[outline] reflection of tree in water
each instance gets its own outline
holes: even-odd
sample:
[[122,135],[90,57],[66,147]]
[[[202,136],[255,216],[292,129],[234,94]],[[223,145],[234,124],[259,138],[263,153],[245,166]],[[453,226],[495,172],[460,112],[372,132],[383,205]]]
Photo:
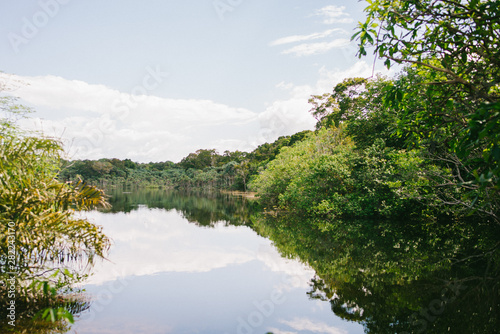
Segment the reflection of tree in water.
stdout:
[[500,266],[499,232],[498,227],[463,223],[453,228],[445,224],[436,224],[432,226],[416,223],[357,221],[333,222],[326,228],[304,218],[290,217],[275,219],[258,214],[253,220],[254,227],[258,233],[270,238],[285,257],[298,257],[316,270],[317,275],[310,283],[310,298],[329,302],[334,313],[341,318],[362,323],[367,333],[496,333],[500,331],[500,300],[499,296]]
[[[9,321],[8,315],[10,314],[7,304],[3,305],[0,309],[0,318],[3,319],[0,328],[1,333],[30,333],[44,334],[67,333],[70,329],[70,324],[63,320],[49,321],[40,319],[40,316],[45,309],[50,308],[56,311],[60,308],[63,308],[70,313],[76,318],[83,312],[90,308],[91,303],[85,295],[76,290],[72,290],[72,293],[61,294],[57,295],[48,294],[43,297],[33,295],[31,299],[24,299],[19,298],[15,299],[15,327],[6,323]],[[4,286],[0,286],[0,294],[3,296],[8,296],[8,292]]]
[[157,208],[164,209],[168,211],[173,210],[180,212],[185,219],[200,226],[213,227],[218,223],[223,223],[227,225],[242,225],[250,222],[250,214],[254,206],[250,201],[232,195],[216,192],[203,192],[181,191],[154,189],[137,189],[132,191],[110,190],[106,192],[110,196],[109,201],[112,207],[105,211],[114,213],[119,212],[128,212],[139,209],[137,208],[143,205],[149,208]]

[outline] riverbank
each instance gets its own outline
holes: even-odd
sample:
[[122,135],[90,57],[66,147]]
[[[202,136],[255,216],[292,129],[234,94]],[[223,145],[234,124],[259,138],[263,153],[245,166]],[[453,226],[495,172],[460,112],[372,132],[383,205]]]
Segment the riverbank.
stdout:
[[235,191],[221,190],[220,192],[224,194],[229,194],[235,196],[242,197],[247,199],[256,200],[258,199],[258,194],[257,192],[245,191],[247,192],[241,191]]

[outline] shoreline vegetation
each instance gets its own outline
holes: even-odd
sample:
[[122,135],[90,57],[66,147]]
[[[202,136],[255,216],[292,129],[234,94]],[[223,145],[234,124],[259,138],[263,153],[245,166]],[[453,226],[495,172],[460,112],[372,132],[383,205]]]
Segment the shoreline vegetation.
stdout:
[[[85,219],[75,216],[75,212],[106,205],[103,191],[79,181],[71,183],[57,181],[58,164],[62,154],[62,146],[60,142],[21,131],[10,119],[0,119],[0,302],[1,333],[65,333],[69,328],[69,324],[74,322],[73,316],[88,308],[90,304],[72,287],[85,279],[96,261],[105,257],[112,242],[104,234],[101,227],[95,225]],[[0,97],[0,107],[2,111],[15,112],[23,112],[23,107],[16,104],[14,99],[9,97]]]
[[169,161],[161,162],[137,163],[127,159],[122,160],[114,158],[110,159],[62,161],[59,177],[61,181],[69,182],[81,179],[87,183],[104,188],[112,186],[117,187],[144,187],[182,189],[187,190],[209,190],[248,191],[250,182],[263,170],[270,161],[274,160],[283,147],[292,146],[307,136],[312,131],[303,131],[290,136],[282,136],[272,143],[264,143],[251,152],[225,151],[222,155],[214,149],[201,149],[189,154],[178,163]]
[[253,200],[258,198],[258,194],[257,192],[247,191],[226,191],[222,190],[221,193],[224,194],[229,194],[235,196]]

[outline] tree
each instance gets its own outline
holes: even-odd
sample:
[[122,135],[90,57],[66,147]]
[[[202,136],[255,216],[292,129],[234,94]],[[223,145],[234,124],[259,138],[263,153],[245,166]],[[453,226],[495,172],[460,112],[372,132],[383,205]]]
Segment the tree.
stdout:
[[[39,310],[56,305],[61,305],[61,298],[57,297],[57,293],[83,277],[96,259],[104,257],[110,245],[110,240],[103,234],[102,229],[82,218],[74,216],[75,210],[83,210],[99,205],[105,205],[104,195],[102,191],[81,182],[63,183],[56,179],[62,151],[61,143],[53,139],[24,133],[17,128],[12,120],[3,117],[0,135],[0,242],[2,270],[0,274],[1,281],[6,282],[14,271],[16,283],[10,285],[9,290],[15,291],[16,301],[16,313],[19,319],[30,318]],[[71,321],[72,317],[67,309],[61,308],[54,310],[49,308],[47,314],[56,317],[61,316]],[[0,295],[4,302],[8,294],[5,285],[0,287]],[[12,109],[12,105],[0,103],[3,109],[8,112]],[[53,294],[46,295],[46,291],[53,291]]]
[[243,184],[243,190],[247,192],[247,184],[250,171],[249,170],[249,160],[245,160],[236,165],[234,165],[234,169],[235,169]]
[[102,160],[94,162],[92,166],[92,167],[98,174],[102,175],[106,175],[110,173],[113,168],[113,164],[112,164],[108,161],[105,160],[107,159],[102,159]]
[[224,181],[224,188],[229,189],[233,186],[235,177],[237,173],[237,169],[238,163],[235,161],[230,161],[222,167],[222,177]]
[[218,157],[218,166],[220,167],[234,161],[234,162],[238,163],[245,159],[248,154],[247,152],[237,151],[232,152],[228,150],[227,150],[225,151],[224,151],[223,155]]
[[402,148],[404,140],[393,135],[396,129],[399,118],[398,112],[392,108],[383,105],[383,98],[385,93],[393,84],[391,80],[381,76],[373,78],[348,78],[335,86],[332,93],[314,96],[308,101],[314,106],[310,111],[317,120],[316,129],[338,127],[343,123],[347,132],[355,141],[358,148],[370,147],[379,138],[383,139],[388,146]]
[[[430,154],[456,171],[454,179],[443,179],[441,185],[471,190],[467,195],[447,199],[446,202],[480,209],[498,221],[496,201],[500,187],[500,147],[499,143],[500,123],[500,4],[493,0],[439,1],[431,0],[390,1],[386,0],[368,0],[367,20],[360,24],[354,36],[359,42],[359,57],[364,56],[368,47],[373,47],[375,55],[384,59],[387,67],[394,63],[409,65],[408,75],[402,77],[385,93],[384,102],[401,112],[400,133],[410,133],[408,145],[424,147]],[[485,207],[474,205],[482,200]]]
[[215,149],[206,150],[208,149],[200,149],[194,153],[190,153],[187,157],[183,158],[179,164],[182,168],[187,169],[191,168],[198,169],[203,169],[207,167],[212,167],[216,165],[217,159],[219,156]]
[[375,46],[374,54],[386,59],[385,64],[389,67],[392,62],[414,64],[430,69],[444,75],[431,84],[455,84],[457,89],[466,91],[476,99],[480,99],[490,102],[497,102],[499,97],[498,87],[500,74],[500,4],[494,0],[472,0],[460,1],[448,0],[444,1],[428,0],[391,1],[387,0],[366,0],[369,4],[365,10],[367,14],[366,22],[360,24],[358,30],[353,37],[359,39],[359,56],[366,55],[366,47]]

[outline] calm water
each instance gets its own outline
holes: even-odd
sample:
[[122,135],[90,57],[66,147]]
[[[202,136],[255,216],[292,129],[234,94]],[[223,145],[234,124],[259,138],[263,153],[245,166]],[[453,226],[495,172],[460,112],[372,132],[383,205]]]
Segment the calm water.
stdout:
[[89,310],[79,315],[70,333],[246,333],[272,333],[276,334],[309,333],[342,334],[364,332],[362,324],[341,319],[332,310],[332,304],[326,299],[311,297],[311,287],[316,278],[314,270],[297,260],[282,257],[271,241],[258,235],[251,227],[250,216],[252,212],[251,204],[244,200],[230,195],[200,195],[148,190],[129,193],[111,192],[112,209],[105,212],[94,211],[84,214],[93,222],[104,227],[104,231],[114,242],[108,260],[98,264],[85,287],[92,304]]

